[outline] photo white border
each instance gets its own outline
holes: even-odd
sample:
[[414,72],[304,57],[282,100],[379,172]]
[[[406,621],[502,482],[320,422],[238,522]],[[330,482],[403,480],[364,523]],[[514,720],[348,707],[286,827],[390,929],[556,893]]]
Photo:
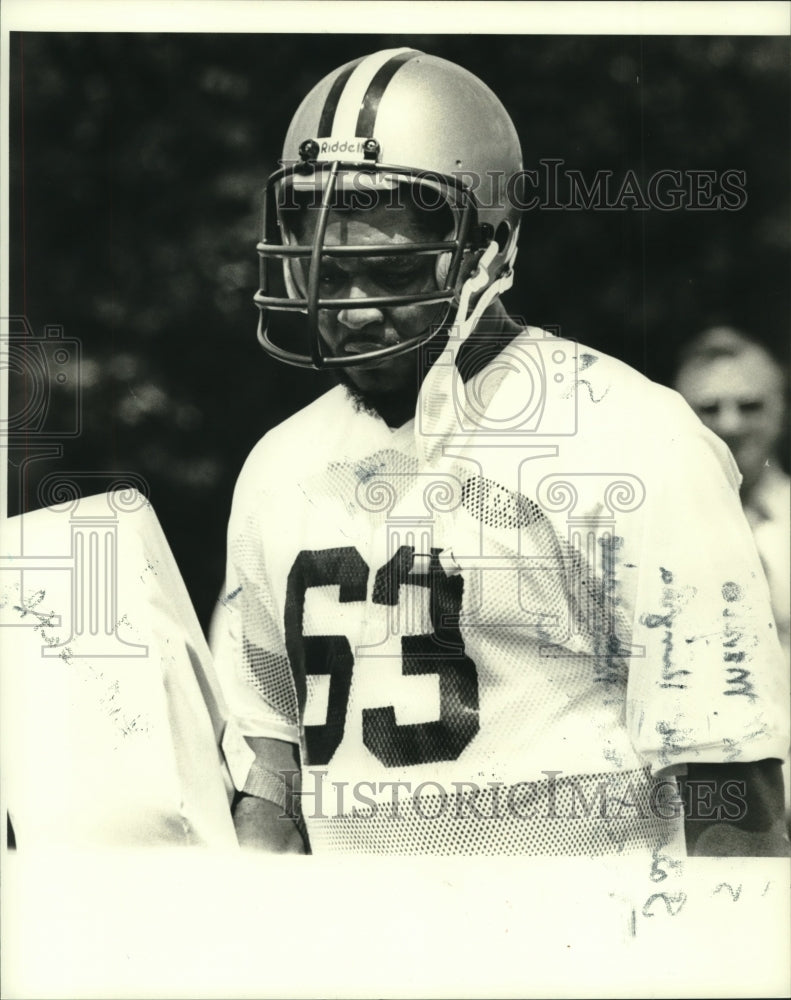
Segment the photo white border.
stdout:
[[[775,859],[701,860],[689,885],[690,905],[674,921],[642,919],[637,937],[630,901],[651,888],[644,870],[572,859],[264,859],[244,857],[236,861],[186,851],[179,854],[3,855],[3,996],[233,997],[238,996],[786,996],[789,985],[791,910],[787,893],[791,863]],[[135,0],[4,0],[0,9],[0,136],[8,150],[9,32],[46,31],[446,33],[791,35],[791,4],[781,2],[691,3],[423,3],[389,0],[369,3],[302,0]],[[0,247],[8,248],[8,161],[4,156],[0,176]],[[8,316],[8,253],[0,277],[0,316]],[[5,466],[3,462],[1,508],[6,509]]]

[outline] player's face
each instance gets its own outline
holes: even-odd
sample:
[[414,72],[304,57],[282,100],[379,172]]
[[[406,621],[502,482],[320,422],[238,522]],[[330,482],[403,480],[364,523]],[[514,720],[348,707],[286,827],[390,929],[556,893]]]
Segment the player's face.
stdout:
[[[435,304],[401,305],[381,308],[365,306],[365,298],[377,296],[404,295],[436,289],[436,256],[408,254],[367,258],[336,258],[323,260],[319,297],[360,299],[360,308],[319,311],[319,332],[335,357],[353,356],[403,342],[421,334],[443,318],[444,306]],[[435,241],[443,237],[429,231],[423,218],[412,207],[379,205],[371,210],[331,212],[324,239],[327,246],[394,244]],[[387,394],[416,391],[419,374],[414,351],[405,354],[345,369],[345,378],[364,394]],[[311,241],[316,224],[314,215],[305,221],[303,239]]]
[[744,478],[744,486],[749,489],[757,480],[766,461],[770,457],[782,431],[784,416],[783,383],[782,375],[776,364],[759,348],[752,348],[736,357],[726,357],[688,366],[680,372],[676,386],[705,424],[727,443]]

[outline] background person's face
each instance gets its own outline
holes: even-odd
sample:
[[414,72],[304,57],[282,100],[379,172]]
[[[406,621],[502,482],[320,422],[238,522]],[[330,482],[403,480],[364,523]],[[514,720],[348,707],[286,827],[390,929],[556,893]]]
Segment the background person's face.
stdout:
[[[323,298],[359,298],[362,307],[337,310],[321,310],[319,314],[319,332],[334,356],[353,356],[401,343],[418,335],[441,320],[446,308],[441,304],[418,304],[378,308],[363,305],[367,297],[403,295],[436,289],[436,255],[404,255],[325,259],[322,265],[319,296]],[[396,208],[381,205],[364,212],[331,212],[325,236],[327,246],[394,244],[434,241],[442,238],[428,231],[415,211],[408,207]],[[346,369],[346,376],[363,392],[389,393],[416,388],[417,371],[415,351]],[[315,230],[315,216],[311,213],[305,222],[302,239],[309,243]]]
[[744,478],[744,486],[749,489],[756,482],[767,459],[771,456],[783,429],[784,414],[783,381],[779,368],[762,349],[755,347],[745,351],[737,357],[724,357],[688,365],[680,372],[676,386],[703,422],[728,445]]

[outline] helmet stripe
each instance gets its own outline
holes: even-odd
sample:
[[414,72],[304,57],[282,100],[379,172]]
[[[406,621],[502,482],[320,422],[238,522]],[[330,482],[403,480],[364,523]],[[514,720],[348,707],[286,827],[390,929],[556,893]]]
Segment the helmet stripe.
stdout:
[[386,88],[399,68],[405,63],[419,54],[416,50],[408,50],[396,55],[383,66],[379,70],[374,77],[364,95],[357,121],[355,136],[367,138],[373,136],[376,118],[380,102]]
[[415,54],[414,50],[405,48],[387,50],[375,53],[363,59],[357,64],[343,89],[337,104],[331,131],[322,134],[346,138],[359,135],[356,129],[366,95],[380,71],[394,61],[393,73],[401,64],[400,57],[406,53]]
[[341,94],[350,76],[362,59],[358,59],[347,66],[335,79],[329,91],[323,107],[318,127],[317,136],[323,137],[331,135],[333,121]]

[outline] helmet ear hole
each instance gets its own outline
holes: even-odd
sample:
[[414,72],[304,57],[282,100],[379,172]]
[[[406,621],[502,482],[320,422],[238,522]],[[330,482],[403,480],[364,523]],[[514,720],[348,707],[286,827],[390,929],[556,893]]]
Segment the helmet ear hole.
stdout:
[[502,220],[498,225],[494,233],[494,240],[497,242],[500,253],[504,252],[508,244],[512,231],[510,223],[506,220]]

